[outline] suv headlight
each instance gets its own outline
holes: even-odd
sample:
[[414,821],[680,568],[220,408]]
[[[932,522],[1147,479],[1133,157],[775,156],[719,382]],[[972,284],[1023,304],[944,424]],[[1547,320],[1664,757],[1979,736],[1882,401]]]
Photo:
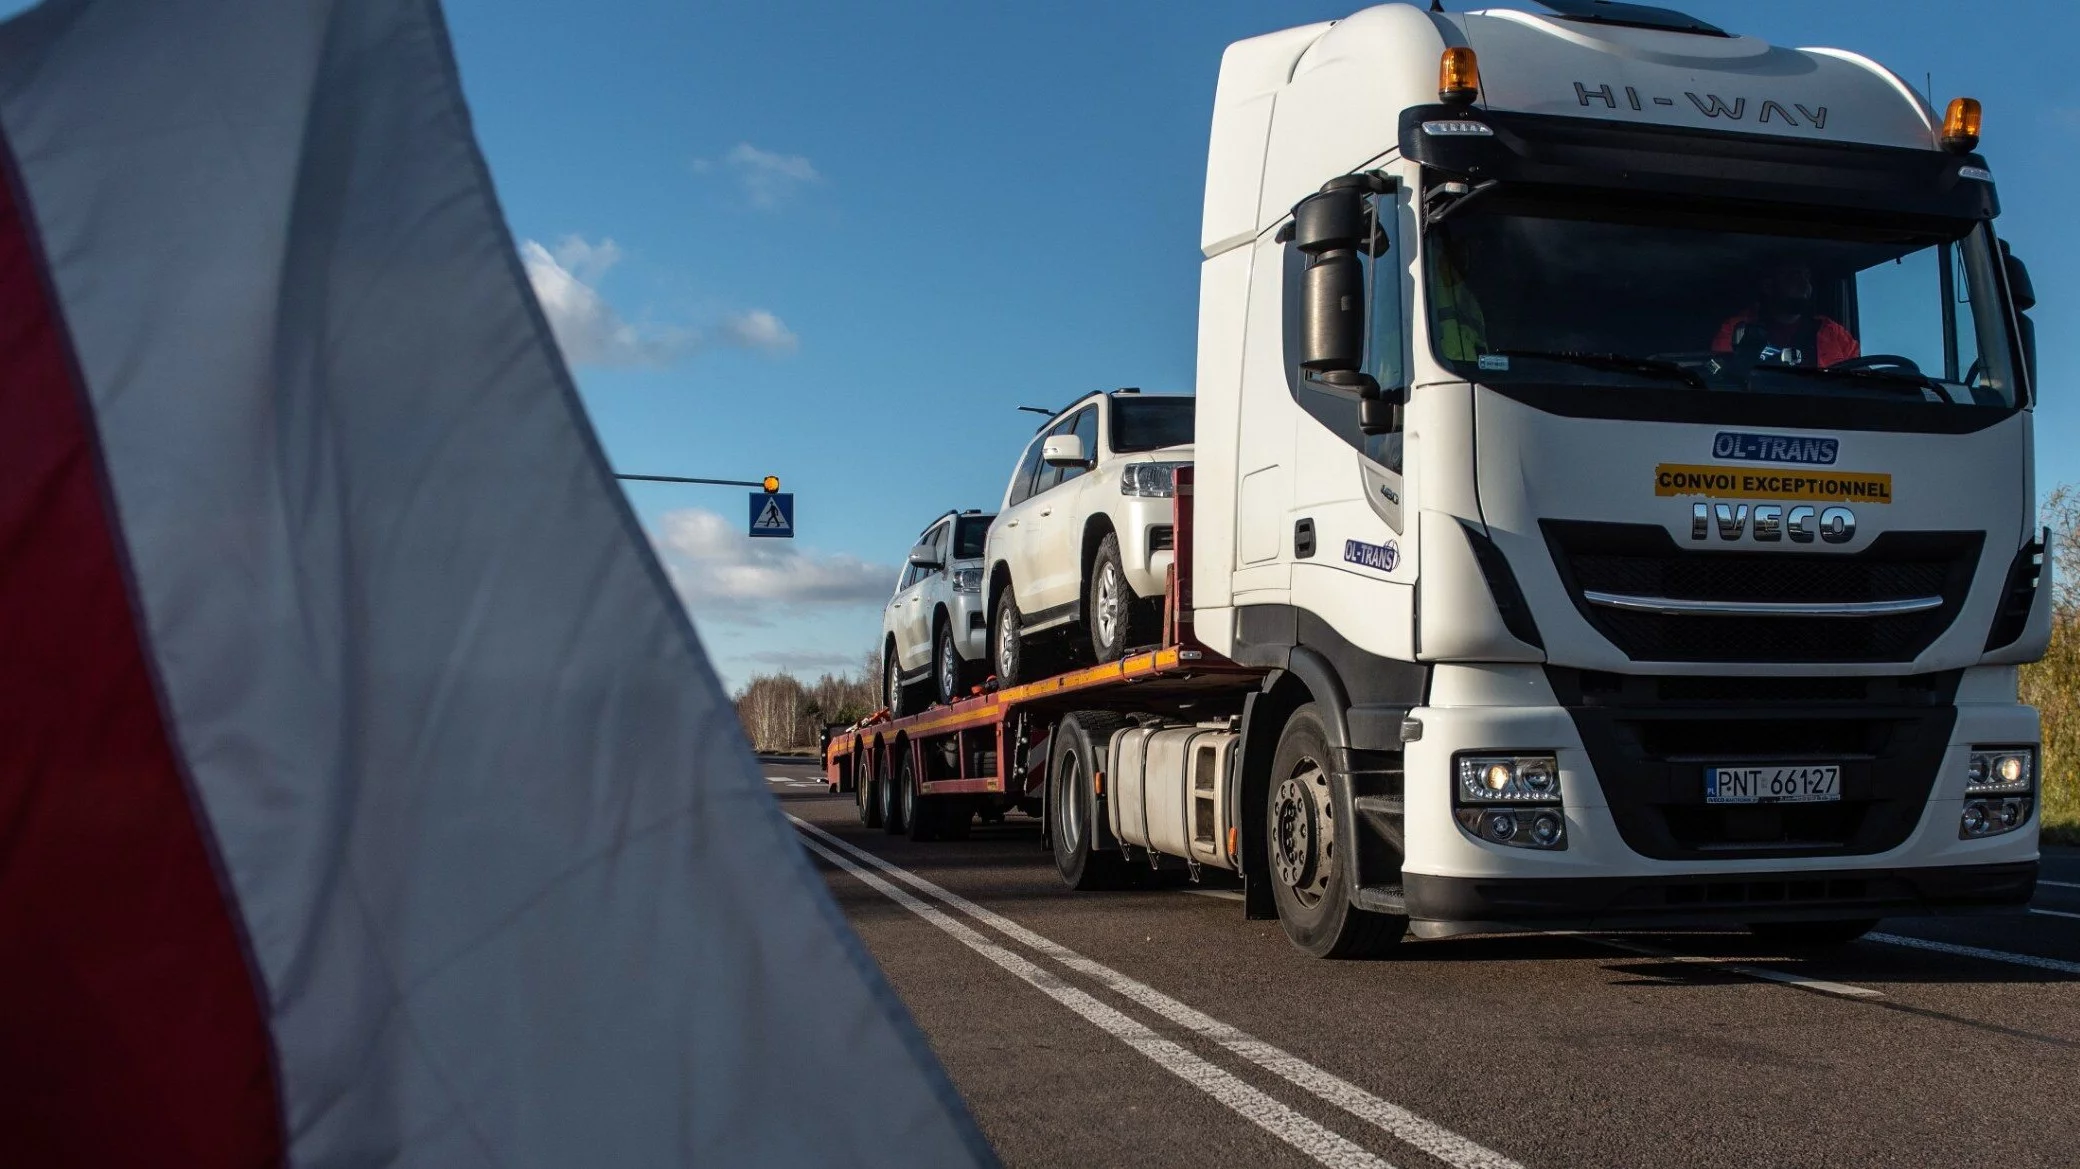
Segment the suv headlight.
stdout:
[[2013,831],[2028,822],[2033,809],[2036,786],[2036,750],[2032,747],[1974,747],[1970,754],[1965,779],[1966,800],[1960,816],[1960,839],[1984,838]]
[[1173,493],[1173,473],[1177,468],[1192,465],[1184,462],[1150,462],[1128,464],[1121,468],[1121,493],[1127,496],[1150,497],[1170,497]]
[[973,594],[979,593],[982,580],[982,571],[980,567],[968,567],[954,570],[951,578],[954,591],[958,593]]
[[1483,841],[1524,848],[1558,851],[1566,847],[1561,778],[1555,754],[1489,755],[1460,755],[1455,762],[1454,817],[1465,831]]

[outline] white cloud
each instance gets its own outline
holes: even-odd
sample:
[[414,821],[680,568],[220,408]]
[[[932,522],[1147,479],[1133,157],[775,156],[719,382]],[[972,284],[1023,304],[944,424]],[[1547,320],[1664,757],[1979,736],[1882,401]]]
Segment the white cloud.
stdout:
[[733,176],[751,205],[762,210],[777,208],[803,187],[820,183],[824,179],[807,157],[763,150],[741,141],[719,159],[695,159],[692,165],[697,174],[724,171]]
[[689,324],[632,323],[622,317],[595,286],[623,257],[622,249],[609,237],[595,244],[573,234],[560,241],[553,250],[532,239],[521,242],[520,253],[534,291],[565,358],[573,365],[635,366],[665,366],[711,343],[769,353],[791,352],[799,338],[774,314],[761,308],[730,314],[721,321],[711,336]]
[[724,619],[742,625],[769,625],[778,610],[799,605],[842,606],[882,605],[893,592],[896,567],[869,563],[851,555],[802,550],[793,540],[753,539],[746,534],[742,516],[734,520],[704,509],[683,509],[664,514],[652,538],[676,588],[696,620]]
[[720,335],[740,347],[772,353],[793,351],[797,346],[798,338],[776,315],[764,310],[751,310],[726,317],[720,327]]

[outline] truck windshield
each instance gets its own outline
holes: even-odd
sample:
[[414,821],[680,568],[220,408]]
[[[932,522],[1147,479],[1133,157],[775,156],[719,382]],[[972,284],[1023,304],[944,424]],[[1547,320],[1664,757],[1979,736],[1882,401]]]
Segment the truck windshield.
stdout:
[[1690,208],[1536,198],[1497,193],[1438,223],[1427,239],[1426,273],[1431,337],[1437,359],[1470,380],[1625,386],[1665,385],[1673,392],[1740,390],[1799,395],[1833,395],[2013,407],[2017,392],[2006,311],[1995,273],[1995,244],[1985,224],[1960,225],[1954,235]]
[[1110,443],[1114,453],[1134,453],[1193,443],[1194,398],[1182,396],[1158,396],[1116,395],[1111,398]]

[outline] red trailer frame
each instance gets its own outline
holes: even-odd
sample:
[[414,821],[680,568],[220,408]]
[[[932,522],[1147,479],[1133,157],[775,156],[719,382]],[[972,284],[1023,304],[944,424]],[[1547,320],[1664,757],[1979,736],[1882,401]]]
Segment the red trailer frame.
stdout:
[[1211,698],[1239,704],[1239,697],[1258,685],[1266,670],[1239,665],[1205,648],[1193,634],[1191,612],[1192,468],[1176,470],[1173,493],[1174,558],[1166,587],[1162,645],[1121,659],[996,691],[993,677],[975,697],[896,719],[881,711],[854,726],[832,733],[822,760],[831,793],[859,792],[862,780],[894,779],[905,754],[917,779],[914,797],[968,795],[1028,799],[1044,782],[1044,744],[1054,716],[1073,710],[1095,709],[1187,711]]

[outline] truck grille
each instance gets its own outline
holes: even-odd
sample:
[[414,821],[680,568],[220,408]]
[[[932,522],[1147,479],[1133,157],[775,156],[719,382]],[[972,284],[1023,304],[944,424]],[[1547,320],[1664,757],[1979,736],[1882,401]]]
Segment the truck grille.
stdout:
[[[1963,603],[1977,567],[1982,532],[1886,532],[1860,553],[1692,550],[1681,547],[1660,526],[1548,520],[1541,525],[1560,576],[1582,615],[1632,660],[1682,662],[1742,661],[1782,663],[1911,661],[1949,627]],[[1589,602],[1589,592],[1685,601],[1851,603],[1910,601],[1940,596],[1942,605],[1924,611],[1875,616],[1697,615],[1629,611]]]
[[[1955,717],[1953,701],[1960,671],[1896,678],[1757,678],[1728,680],[1618,675],[1549,667],[1547,676],[1576,725],[1621,836],[1636,853],[1659,859],[1716,859],[1875,854],[1898,846],[1914,830],[1936,778]],[[1843,798],[1839,802],[1777,805],[1711,805],[1705,802],[1704,767],[1766,758],[1841,766]]]

